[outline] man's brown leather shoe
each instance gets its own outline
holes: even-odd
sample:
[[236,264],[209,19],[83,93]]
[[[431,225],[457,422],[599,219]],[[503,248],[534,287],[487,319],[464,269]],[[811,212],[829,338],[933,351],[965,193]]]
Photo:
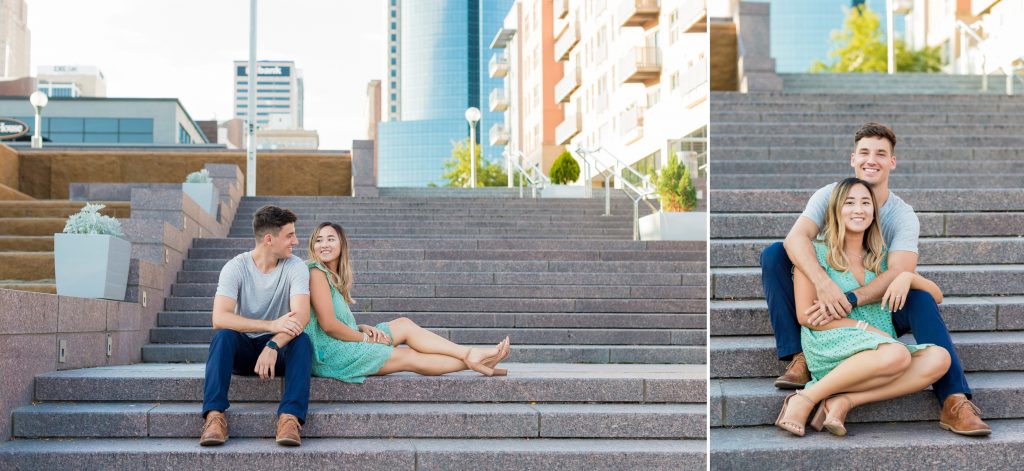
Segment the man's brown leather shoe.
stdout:
[[290,414],[281,414],[277,423],[276,436],[276,443],[283,446],[299,446],[301,443],[300,430],[301,432],[301,426],[297,417]]
[[945,400],[940,415],[940,427],[958,434],[970,436],[987,436],[991,434],[991,428],[980,418],[981,410],[963,395],[951,395]]
[[200,440],[200,446],[215,446],[224,444],[228,438],[228,427],[224,413],[219,411],[209,411],[206,417]]
[[781,389],[798,389],[804,387],[811,378],[806,362],[804,354],[802,352],[795,355],[787,367],[786,372],[775,380],[774,387]]

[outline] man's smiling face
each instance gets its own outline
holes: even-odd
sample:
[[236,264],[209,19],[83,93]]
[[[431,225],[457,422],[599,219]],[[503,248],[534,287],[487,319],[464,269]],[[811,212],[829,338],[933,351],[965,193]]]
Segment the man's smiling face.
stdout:
[[892,146],[888,139],[880,137],[864,137],[856,143],[855,151],[851,155],[851,165],[854,169],[856,177],[861,179],[872,185],[888,181],[890,171],[896,167],[896,159],[892,152]]

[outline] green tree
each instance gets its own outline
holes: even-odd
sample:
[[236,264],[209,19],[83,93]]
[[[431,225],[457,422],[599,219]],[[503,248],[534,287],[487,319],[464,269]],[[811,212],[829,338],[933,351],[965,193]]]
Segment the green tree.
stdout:
[[676,153],[671,153],[667,164],[657,176],[652,176],[660,197],[662,209],[668,212],[679,212],[693,210],[697,205],[696,190],[693,184],[688,167],[678,160]]
[[553,163],[549,173],[552,183],[557,184],[563,184],[575,182],[579,178],[580,168],[578,164],[568,151],[563,151],[557,159]]
[[[470,177],[470,156],[468,139],[452,142],[452,158],[444,162],[444,172],[441,177],[446,180],[446,186],[453,187],[469,187]],[[481,156],[479,143],[476,148],[476,174],[477,186],[505,186],[507,182],[507,175],[501,163],[487,161]]]
[[[851,9],[847,13],[842,30],[836,30],[831,33],[833,47],[828,56],[834,61],[829,65],[817,59],[812,65],[811,72],[853,73],[870,72],[886,72],[888,67],[887,46],[884,40],[884,34],[879,16],[864,4]],[[895,39],[894,44],[896,59],[896,71],[901,72],[937,72],[941,70],[942,60],[938,46],[910,52],[902,39]]]

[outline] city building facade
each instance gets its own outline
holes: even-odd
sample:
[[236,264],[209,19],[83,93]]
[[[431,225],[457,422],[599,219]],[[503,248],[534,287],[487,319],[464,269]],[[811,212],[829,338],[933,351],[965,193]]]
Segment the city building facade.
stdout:
[[37,74],[36,78],[39,90],[51,98],[62,97],[70,98],[89,97],[106,97],[106,80],[102,72],[95,66],[59,65],[55,66],[41,66],[37,68]]
[[442,183],[443,163],[450,158],[454,142],[466,139],[469,135],[469,125],[464,116],[468,107],[480,108],[483,115],[476,129],[482,157],[493,161],[501,158],[501,148],[489,145],[481,131],[503,116],[486,108],[486,98],[495,93],[503,93],[500,80],[489,80],[486,63],[481,58],[489,56],[487,38],[493,37],[512,2],[508,0],[485,1],[479,0],[446,1],[438,0],[421,0],[413,1],[387,0],[388,17],[388,75],[384,89],[388,120],[378,125],[378,173],[380,186],[422,186]]
[[[830,40],[832,31],[842,29],[847,13],[852,7],[863,4],[879,15],[883,28],[886,21],[886,0],[766,0],[771,6],[770,24],[771,30],[770,47],[778,73],[802,73],[809,72],[816,59],[826,63],[832,62],[827,53],[834,47]],[[897,34],[903,29],[899,27]]]
[[[1024,0],[977,0],[973,1],[941,0],[908,0],[905,6],[905,20],[907,40],[910,47],[915,49],[939,46],[947,59],[947,71],[952,73],[993,74],[1019,73],[1024,64],[1024,30],[1020,21],[1024,16]],[[1022,83],[1018,81],[1016,85],[1019,89]]]
[[[260,128],[287,129],[304,129],[304,96],[302,71],[295,67],[294,61],[257,61],[257,84],[256,88],[257,124]],[[248,61],[234,61],[234,117],[245,119],[248,115]]]
[[6,79],[26,77],[31,74],[30,62],[31,38],[27,20],[28,6],[26,0],[5,0],[0,3],[0,77]]
[[[41,134],[46,141],[61,144],[132,145],[173,145],[208,144],[206,136],[177,99],[141,98],[52,98],[42,112]],[[18,119],[28,125],[30,134],[34,133],[34,110],[26,97],[0,97],[0,116]]]
[[520,0],[505,22],[508,29],[519,28],[505,44],[509,68],[505,82],[520,89],[505,119],[510,130],[509,149],[512,156],[521,152],[527,164],[540,163],[546,173],[561,150],[601,149],[643,174],[660,169],[673,153],[688,165],[694,178],[702,178],[705,172],[707,126],[709,118],[708,62],[705,3],[701,0],[651,0],[543,1]]

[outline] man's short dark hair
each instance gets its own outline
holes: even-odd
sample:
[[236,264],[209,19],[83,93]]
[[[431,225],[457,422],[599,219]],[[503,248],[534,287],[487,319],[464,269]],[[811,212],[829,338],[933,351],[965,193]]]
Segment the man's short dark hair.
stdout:
[[295,223],[298,217],[290,210],[271,205],[265,205],[258,210],[254,215],[253,220],[253,227],[255,238],[262,238],[265,234],[270,233],[276,236],[282,227],[290,223]]
[[867,122],[855,133],[855,146],[862,139],[868,137],[887,139],[890,143],[891,150],[894,151],[897,140],[893,131],[890,127],[880,123],[874,122]]

